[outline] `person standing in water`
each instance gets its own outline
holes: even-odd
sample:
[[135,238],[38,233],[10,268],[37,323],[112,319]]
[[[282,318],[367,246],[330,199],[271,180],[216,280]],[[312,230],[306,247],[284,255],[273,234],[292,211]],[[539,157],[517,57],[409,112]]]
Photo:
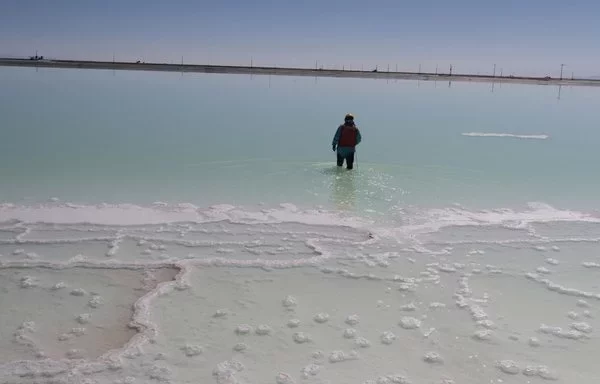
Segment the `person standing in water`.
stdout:
[[351,114],[347,114],[344,119],[344,123],[338,127],[332,142],[332,148],[334,152],[337,150],[337,166],[339,167],[343,166],[344,160],[346,161],[347,169],[351,170],[353,167],[355,151],[355,147],[361,142],[361,134],[354,122],[354,116]]

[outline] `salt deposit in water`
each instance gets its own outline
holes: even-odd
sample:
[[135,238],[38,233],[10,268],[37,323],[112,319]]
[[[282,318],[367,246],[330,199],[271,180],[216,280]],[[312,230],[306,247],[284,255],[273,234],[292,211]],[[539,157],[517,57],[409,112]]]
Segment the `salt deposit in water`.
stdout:
[[219,309],[214,313],[213,317],[218,318],[223,318],[227,316],[228,315],[228,311],[225,309]]
[[314,316],[314,321],[321,324],[327,322],[329,319],[329,314],[325,313],[319,313]]
[[262,324],[257,326],[255,333],[260,336],[264,336],[269,335],[272,333],[272,328],[268,325],[267,325]]
[[517,363],[511,360],[502,360],[497,363],[497,366],[502,372],[513,375],[519,374],[521,370],[520,369]]
[[251,333],[253,329],[250,325],[244,324],[240,324],[242,325],[238,325],[235,330],[235,333],[239,335],[247,335]]
[[310,335],[303,332],[298,332],[293,334],[293,339],[296,343],[301,344],[311,341],[311,337]]
[[359,355],[357,351],[353,350],[349,352],[345,352],[340,350],[336,350],[332,352],[331,353],[329,357],[329,362],[332,363],[337,363],[346,361],[351,360],[355,360],[359,358]]
[[295,384],[295,382],[291,375],[281,372],[277,374],[276,379],[276,384]]
[[319,372],[321,367],[319,365],[315,364],[310,364],[301,369],[301,374],[303,379],[307,379],[311,377],[312,376],[316,376]]
[[435,364],[439,364],[443,363],[443,359],[439,353],[435,352],[428,352],[423,356],[423,360],[428,363]]
[[396,339],[396,335],[391,332],[387,331],[381,335],[381,341],[383,344],[390,345]]
[[301,322],[299,319],[291,319],[287,322],[287,326],[290,328],[296,328],[300,326]]
[[492,339],[493,333],[491,330],[485,329],[487,330],[479,330],[474,332],[473,337],[476,340],[483,341],[487,341]]
[[355,345],[361,348],[366,348],[370,347],[371,344],[370,341],[363,337],[357,337],[355,340]]
[[70,294],[74,296],[85,296],[87,293],[84,289],[80,288],[75,288],[77,289],[72,290]]
[[350,315],[346,318],[345,323],[349,325],[354,326],[358,324],[360,320],[358,315],[356,314],[352,314],[354,315]]
[[235,376],[237,373],[241,372],[245,369],[244,365],[240,362],[236,360],[228,360],[220,363],[214,368],[213,372],[213,376],[215,377],[217,384],[234,384],[238,382]]
[[95,295],[89,300],[88,305],[92,308],[97,308],[103,305],[104,304],[104,300],[101,296],[97,295]]
[[344,338],[349,339],[353,339],[357,337],[357,330],[352,328],[348,328],[344,330],[343,334]]
[[419,328],[421,325],[421,321],[413,317],[402,317],[399,324],[403,329],[410,330]]
[[198,345],[193,345],[187,344],[180,348],[181,349],[187,357],[192,357],[197,356],[203,353],[203,349],[202,347]]
[[290,295],[289,295],[285,298],[284,298],[282,303],[285,308],[292,309],[296,307],[298,303],[296,298]]

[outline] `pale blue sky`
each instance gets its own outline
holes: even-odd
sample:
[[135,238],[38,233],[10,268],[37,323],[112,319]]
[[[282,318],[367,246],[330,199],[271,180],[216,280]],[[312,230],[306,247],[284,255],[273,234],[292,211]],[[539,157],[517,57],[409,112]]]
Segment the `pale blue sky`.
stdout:
[[451,63],[457,72],[490,73],[495,62],[504,73],[558,75],[561,63],[566,63],[565,75],[600,75],[600,54],[598,49],[600,2],[593,0],[558,1],[554,0],[507,0],[503,1],[443,0],[307,1],[162,1],[112,0],[98,1],[66,0],[1,0],[0,5],[0,55],[32,55],[37,50],[45,56],[59,58],[112,60],[113,52],[118,60],[138,60],[180,63],[182,54],[186,62],[220,64],[249,64],[252,57],[255,65],[314,67],[316,61],[325,67],[379,68],[385,69],[416,70],[421,63],[423,71],[435,71],[436,64],[446,72]]

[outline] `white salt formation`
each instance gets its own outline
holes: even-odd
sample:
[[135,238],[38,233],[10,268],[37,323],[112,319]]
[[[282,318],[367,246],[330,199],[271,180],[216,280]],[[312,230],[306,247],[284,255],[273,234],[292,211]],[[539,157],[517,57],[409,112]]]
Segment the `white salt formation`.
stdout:
[[327,322],[329,319],[329,315],[326,313],[318,313],[318,314],[314,316],[314,321],[321,324]]
[[24,276],[26,277],[21,278],[20,283],[20,287],[23,288],[28,288],[35,287],[39,285],[38,281],[33,277],[29,276]]
[[217,364],[212,373],[216,380],[217,384],[234,384],[238,382],[235,376],[237,373],[241,372],[245,369],[244,365],[240,362],[236,360],[228,360]]
[[497,363],[497,367],[503,372],[511,375],[515,375],[520,373],[520,369],[516,362],[515,362],[511,360],[502,360]]
[[88,305],[92,308],[97,308],[103,305],[104,303],[104,301],[102,297],[98,295],[94,295],[89,301]]
[[296,328],[300,326],[301,322],[299,319],[290,319],[287,324],[288,327],[291,328]]
[[411,317],[402,317],[399,324],[402,328],[407,330],[416,329],[420,327],[421,325],[421,321],[415,318]]
[[354,326],[358,324],[360,320],[359,321],[359,316],[356,314],[352,314],[354,315],[350,315],[346,318],[345,323],[351,326]]
[[[319,208],[308,214],[297,209],[291,217],[270,208],[250,213],[235,207],[156,206],[151,212],[139,207],[100,204],[78,214],[78,207],[43,213],[47,219],[0,204],[0,252],[5,255],[0,266],[0,302],[12,311],[1,311],[7,338],[0,338],[0,382],[111,383],[139,383],[211,382],[219,384],[314,382],[367,383],[371,384],[416,383],[448,384],[540,382],[559,379],[566,383],[593,383],[598,373],[593,363],[593,351],[598,350],[597,321],[592,315],[600,299],[594,253],[600,228],[598,216],[532,206],[530,211],[503,209],[468,211],[461,207],[430,209],[407,207],[394,227],[368,222],[340,226],[344,219]],[[542,262],[555,243],[559,244],[569,263]],[[125,224],[111,219],[112,211],[126,211]],[[29,276],[33,286],[21,290],[21,279]],[[365,173],[364,186],[381,176]],[[107,251],[121,247],[111,260],[104,258]],[[29,252],[12,256],[16,244]],[[544,244],[544,253],[532,254],[533,247]],[[171,269],[170,277],[161,278],[161,269]],[[16,222],[8,221],[16,212],[21,215]],[[487,252],[466,253],[483,246]],[[553,239],[564,226],[569,230]],[[403,333],[398,338],[386,329]],[[160,259],[168,247],[168,260]],[[101,218],[102,223],[85,224]],[[571,229],[573,218],[580,221]]]
[[337,363],[350,360],[355,360],[359,358],[358,352],[353,350],[349,352],[345,352],[340,350],[335,350],[330,354],[329,358],[329,362],[332,363]]
[[272,328],[268,325],[258,325],[255,332],[257,335],[262,336],[270,335],[272,331]]
[[311,339],[310,335],[302,332],[298,332],[293,334],[293,339],[296,343],[301,344],[309,342]]
[[81,288],[78,288],[71,291],[71,295],[76,296],[84,296],[88,293],[83,289]]
[[355,345],[361,348],[367,348],[371,346],[371,345],[370,341],[363,337],[357,337],[355,340]]
[[343,334],[344,338],[349,339],[353,339],[357,337],[357,333],[356,329],[350,328],[346,328],[348,329],[345,329]]
[[291,309],[296,307],[297,305],[297,299],[294,297],[290,295],[288,295],[283,301],[282,303],[285,308]]
[[390,345],[396,338],[396,337],[392,332],[386,331],[381,336],[381,342],[386,345]]
[[435,352],[428,352],[424,355],[423,359],[425,362],[433,364],[439,364],[443,363],[443,359],[439,353]]
[[475,340],[484,341],[488,341],[492,339],[493,333],[491,330],[479,330],[474,332],[473,337]]
[[235,330],[235,333],[239,335],[247,335],[251,333],[253,329],[250,325],[244,324],[240,324],[242,325],[238,325]]
[[295,384],[295,382],[291,376],[290,374],[280,372],[276,377],[276,384]]
[[319,372],[321,367],[319,365],[315,364],[310,364],[302,368],[301,372],[302,376],[303,379],[307,379],[313,376],[316,376]]
[[67,287],[66,283],[62,282],[58,282],[50,289],[55,290],[59,290]]
[[213,317],[218,318],[222,318],[227,317],[228,313],[229,312],[225,309],[221,309],[217,310],[213,316]]
[[203,353],[203,349],[201,346],[195,345],[186,344],[185,346],[181,347],[181,349],[187,357],[192,357],[197,356]]

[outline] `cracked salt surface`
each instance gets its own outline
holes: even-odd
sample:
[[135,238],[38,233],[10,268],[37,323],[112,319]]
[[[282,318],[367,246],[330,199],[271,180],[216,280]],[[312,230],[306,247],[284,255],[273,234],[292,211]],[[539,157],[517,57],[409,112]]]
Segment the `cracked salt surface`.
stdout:
[[[45,377],[56,382],[125,383],[147,382],[280,383],[319,382],[369,383],[447,383],[518,382],[522,380],[557,380],[561,382],[594,382],[597,372],[594,357],[598,348],[596,311],[599,303],[593,242],[561,241],[537,238],[520,213],[502,211],[464,214],[461,223],[480,224],[474,217],[492,221],[503,216],[520,217],[518,225],[478,228],[444,226],[443,233],[436,234],[436,222],[389,231],[395,235],[409,234],[401,245],[378,233],[335,224],[253,223],[265,213],[239,213],[244,223],[220,220],[206,224],[195,221],[236,209],[222,206],[209,213],[185,206],[169,212],[168,205],[158,205],[170,218],[151,225],[38,224],[27,224],[11,233],[7,243],[0,243],[0,304],[26,310],[20,313],[0,311],[0,381],[22,383]],[[170,214],[188,217],[184,222],[172,221]],[[556,251],[562,262],[544,257]],[[158,284],[172,279],[177,272],[177,282]],[[455,213],[441,210],[436,217]],[[20,233],[20,243],[9,240]]]

